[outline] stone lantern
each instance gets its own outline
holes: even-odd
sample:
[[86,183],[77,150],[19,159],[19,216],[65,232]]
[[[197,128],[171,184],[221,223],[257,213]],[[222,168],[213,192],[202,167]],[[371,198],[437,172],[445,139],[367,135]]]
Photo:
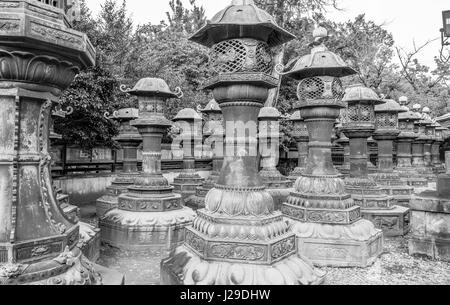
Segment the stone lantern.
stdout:
[[[374,223],[376,227],[383,230],[385,236],[403,236],[409,229],[409,212],[407,208],[401,207],[395,205],[396,201],[391,194],[387,195],[385,190],[376,182],[369,178],[367,167],[367,138],[375,132],[375,108],[384,103],[377,95],[374,91],[361,85],[356,85],[348,88],[344,97],[343,101],[348,103],[347,116],[344,125],[344,132],[350,139],[350,158],[351,166],[350,177],[345,180],[347,191],[352,194],[355,203],[361,206],[363,218],[369,220]],[[383,149],[382,144],[379,149]]]
[[161,173],[161,144],[162,138],[168,128],[172,126],[172,122],[166,119],[163,113],[165,101],[169,98],[180,98],[181,90],[177,92],[172,92],[164,80],[156,78],[144,78],[139,81],[132,90],[125,90],[129,95],[137,96],[139,104],[139,117],[135,120],[131,121],[130,125],[136,128],[143,138],[143,160],[142,171],[134,180],[134,184],[128,187],[128,191],[121,194],[118,200],[118,207],[108,212],[100,219],[101,237],[103,242],[114,247],[127,250],[160,250],[164,253],[172,249],[184,240],[184,227],[192,223],[195,214],[191,209],[184,207],[181,195],[174,193],[166,178]]
[[224,137],[223,118],[222,111],[217,102],[213,99],[208,104],[201,112],[207,115],[207,121],[204,127],[203,135],[206,136],[205,144],[212,149],[213,167],[211,174],[200,187],[197,188],[195,197],[193,201],[193,209],[200,209],[205,207],[205,199],[207,194],[214,186],[218,181],[223,163]]
[[435,140],[432,147],[432,165],[434,170],[436,174],[441,174],[445,173],[445,167],[440,157],[440,148],[444,141],[443,131],[447,129],[443,127],[442,126],[442,125],[436,122],[434,123],[435,131]]
[[378,169],[377,168],[374,164],[371,159],[372,151],[378,149],[377,143],[378,142],[374,140],[372,136],[370,136],[367,142],[368,146],[368,156],[367,165],[369,174],[376,173]]
[[[421,105],[415,104],[413,107],[414,112],[422,119],[415,122],[415,131],[418,135],[412,146],[413,158],[413,166],[419,174],[430,182],[435,182],[437,177],[432,171],[431,167],[426,166],[425,159],[425,144],[432,143],[432,138],[428,137],[426,131],[428,126],[432,125],[433,123],[428,117],[421,112]],[[430,149],[430,155],[431,153],[431,147]]]
[[174,180],[172,184],[174,188],[174,192],[181,194],[185,203],[191,203],[194,199],[196,193],[196,189],[201,186],[205,179],[200,176],[196,171],[195,166],[195,149],[199,147],[197,144],[202,142],[202,132],[201,127],[202,119],[198,113],[193,109],[189,108],[185,108],[178,113],[173,120],[180,130],[179,139],[182,143],[183,151],[183,170]]
[[297,166],[288,178],[294,181],[294,182],[301,176],[301,172],[305,169],[306,165],[306,161],[308,157],[308,150],[309,136],[307,128],[305,122],[301,116],[300,111],[296,111],[291,115],[290,119],[293,123],[293,137],[297,143],[298,155],[298,162]]
[[424,162],[426,167],[431,169],[432,165],[432,146],[435,141],[435,129],[436,127],[434,123],[431,119],[430,115],[429,115],[431,111],[428,107],[424,107],[422,111],[423,117],[424,118],[426,122],[425,127],[425,135],[427,136],[427,140],[424,145]]
[[335,123],[345,105],[342,101],[344,91],[340,78],[357,73],[353,69],[347,66],[341,58],[327,49],[323,43],[328,34],[325,28],[317,28],[313,34],[315,40],[311,53],[298,59],[290,70],[287,75],[300,81],[297,89],[299,101],[296,107],[301,111],[301,115],[305,121],[310,135],[309,154],[306,168],[294,186],[295,190],[282,207],[283,214],[290,219],[298,240],[298,250],[299,254],[312,260],[314,264],[323,266],[346,267],[353,266],[364,267],[373,263],[382,251],[383,245],[383,238],[382,231],[375,228],[371,222],[361,218],[361,208],[355,204],[350,194],[346,192],[345,185],[341,175],[333,166],[331,152],[331,133]]
[[[79,225],[66,217],[58,204],[50,173],[51,160],[49,148],[49,125],[52,104],[57,103],[61,94],[70,84],[81,69],[94,64],[95,52],[86,35],[72,29],[68,17],[64,14],[68,4],[64,1],[51,1],[9,0],[0,2],[0,93],[0,213],[1,217],[0,240],[0,283],[5,284],[99,284],[109,282],[105,273],[100,277],[92,264],[84,258],[78,246],[80,239]],[[124,279],[120,278],[118,285]]]
[[397,138],[398,145],[397,154],[397,166],[395,171],[409,186],[422,188],[428,186],[428,180],[421,177],[418,173],[413,165],[412,144],[419,136],[414,130],[416,122],[422,119],[415,113],[409,110],[408,106],[402,105],[405,112],[399,113],[399,118],[398,116],[400,133]]
[[[394,170],[394,161],[393,157],[394,149],[394,142],[401,132],[399,129],[399,114],[407,111],[394,100],[385,98],[384,103],[375,107],[376,119],[376,129],[373,137],[378,143],[378,172],[370,175],[388,194],[393,196],[399,204],[408,207],[415,189],[408,185],[405,181],[401,180],[399,175]],[[405,233],[409,228],[409,211],[405,210],[404,225]]]
[[118,197],[123,193],[128,191],[128,187],[134,184],[134,180],[139,174],[137,166],[137,151],[139,146],[142,142],[142,137],[136,128],[130,124],[131,121],[138,118],[140,110],[132,108],[128,108],[124,109],[121,109],[115,112],[112,118],[118,121],[120,125],[119,130],[119,135],[113,139],[119,143],[123,151],[123,170],[113,181],[111,186],[107,187],[107,194],[96,200],[96,213],[98,218],[102,218],[108,211],[118,207]]
[[226,144],[224,164],[216,186],[206,196],[206,208],[199,211],[192,227],[187,229],[185,244],[177,249],[170,257],[162,262],[162,279],[164,284],[233,285],[262,285],[267,284],[284,285],[315,284],[323,282],[324,274],[296,255],[296,239],[280,212],[275,212],[273,199],[265,189],[264,183],[258,173],[257,134],[257,118],[269,95],[269,90],[278,86],[278,79],[272,76],[274,55],[272,49],[294,38],[294,36],[279,27],[268,13],[255,6],[253,0],[233,0],[231,5],[220,12],[202,28],[192,36],[191,40],[211,48],[210,63],[216,74],[206,83],[205,88],[212,90],[215,99],[222,109],[226,126]]
[[259,173],[263,181],[274,200],[276,209],[284,202],[292,190],[291,189],[293,182],[279,172],[277,168],[279,157],[279,148],[282,135],[279,130],[279,122],[281,115],[277,109],[272,107],[265,107],[261,109],[258,117],[259,123],[259,132],[258,136],[259,140],[259,152],[261,156],[261,169]]

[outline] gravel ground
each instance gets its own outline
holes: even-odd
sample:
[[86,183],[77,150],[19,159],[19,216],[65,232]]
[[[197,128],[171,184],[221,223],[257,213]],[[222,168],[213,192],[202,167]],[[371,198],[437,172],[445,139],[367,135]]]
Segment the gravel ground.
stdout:
[[[322,268],[327,272],[326,285],[450,285],[450,263],[437,261],[424,257],[413,256],[408,255],[408,246],[407,237],[403,238],[385,238],[385,245],[384,252],[372,267],[364,268]],[[123,251],[106,246],[102,246],[99,264],[120,272],[125,275],[127,285],[158,285],[160,281],[160,261],[169,255],[160,251],[149,251],[133,252]],[[95,210],[90,206],[86,206],[82,208],[82,220],[95,224]]]

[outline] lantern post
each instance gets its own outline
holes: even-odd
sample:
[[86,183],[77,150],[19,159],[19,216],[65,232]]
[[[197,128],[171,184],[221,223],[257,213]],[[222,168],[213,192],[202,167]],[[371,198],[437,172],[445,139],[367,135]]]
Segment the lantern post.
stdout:
[[306,168],[306,161],[308,157],[308,148],[309,136],[307,128],[305,122],[301,116],[300,111],[296,111],[290,116],[290,121],[293,122],[293,133],[292,135],[297,144],[298,153],[298,157],[297,166],[293,171],[288,178],[295,182],[300,176],[302,171]]

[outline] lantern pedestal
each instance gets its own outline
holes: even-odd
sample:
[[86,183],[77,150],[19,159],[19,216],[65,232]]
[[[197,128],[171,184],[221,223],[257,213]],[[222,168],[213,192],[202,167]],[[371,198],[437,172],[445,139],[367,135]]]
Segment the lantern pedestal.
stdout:
[[348,177],[350,173],[350,142],[348,138],[342,133],[341,132],[339,139],[335,142],[343,148],[344,154],[344,158],[343,165],[337,168],[344,177]]
[[428,180],[428,182],[436,182],[437,177],[433,172],[431,168],[426,166],[424,159],[424,146],[427,140],[426,136],[422,134],[419,134],[419,138],[413,142],[412,146],[413,160],[413,166],[418,176]]
[[398,137],[398,154],[397,152],[398,163],[396,168],[394,172],[399,176],[401,180],[406,182],[406,184],[414,188],[426,188],[428,185],[428,180],[421,178],[416,169],[412,164],[412,157],[413,157],[411,153],[412,149],[412,144],[416,136],[413,131],[408,133],[403,131]]
[[298,157],[298,161],[297,166],[290,174],[288,178],[294,182],[299,178],[306,167],[306,161],[308,157],[308,150],[309,136],[308,131],[303,119],[302,119],[300,111],[295,111],[291,116],[289,120],[293,123],[293,138],[297,143]]
[[428,256],[434,259],[450,262],[450,199],[440,197],[435,191],[429,191],[414,197],[411,203],[412,216],[411,217],[411,235],[409,239],[409,251],[410,255],[420,254]]
[[191,224],[195,214],[191,209],[184,207],[181,195],[175,193],[161,172],[161,141],[165,130],[172,125],[162,114],[165,98],[178,96],[171,92],[167,84],[161,79],[146,78],[140,80],[132,90],[125,91],[130,94],[138,96],[139,104],[139,119],[131,122],[131,126],[135,126],[143,138],[143,172],[134,180],[134,184],[128,188],[127,192],[120,195],[118,201],[118,207],[106,213],[104,217],[100,219],[101,235],[102,242],[117,248],[128,250],[151,250],[156,249],[164,251],[170,251],[184,241],[185,227]]

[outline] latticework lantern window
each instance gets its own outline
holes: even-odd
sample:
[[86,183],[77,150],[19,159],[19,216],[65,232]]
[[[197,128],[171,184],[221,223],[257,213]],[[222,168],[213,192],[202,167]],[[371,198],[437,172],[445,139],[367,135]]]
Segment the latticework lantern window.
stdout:
[[356,122],[370,123],[374,123],[375,121],[375,117],[374,108],[373,104],[361,103],[350,103],[346,112],[345,119],[347,123]]
[[376,128],[379,129],[397,129],[398,127],[398,114],[396,113],[392,113],[380,112],[382,113],[377,113],[376,118]]
[[427,136],[435,136],[435,128],[431,126],[428,126],[425,128],[425,132]]
[[214,45],[210,52],[210,65],[215,72],[220,73],[253,72],[261,72],[269,74],[272,72],[273,66],[273,58],[271,50],[267,44],[261,41],[249,39],[230,39]]
[[336,101],[341,101],[343,97],[344,93],[343,85],[339,78],[327,77],[315,77],[311,78],[307,78],[301,81],[298,86],[297,90],[297,94],[300,102],[304,102],[309,100],[328,99],[332,99]]

